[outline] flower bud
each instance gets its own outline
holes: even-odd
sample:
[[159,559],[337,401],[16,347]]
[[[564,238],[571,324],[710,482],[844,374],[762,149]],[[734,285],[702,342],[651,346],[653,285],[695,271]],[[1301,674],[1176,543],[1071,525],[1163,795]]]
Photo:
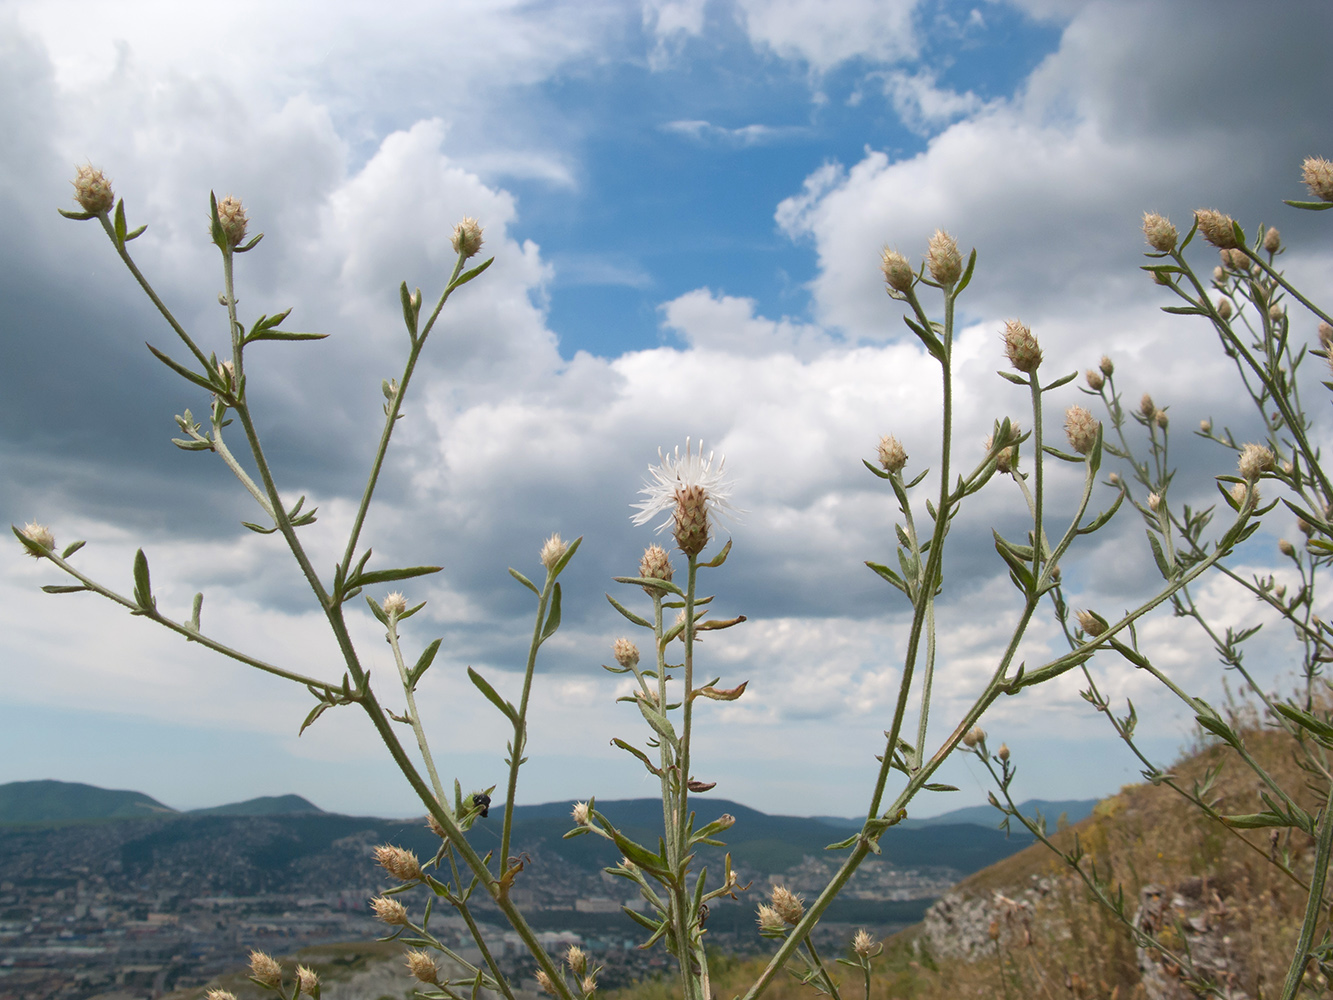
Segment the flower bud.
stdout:
[[[35,522],[29,522],[22,530],[22,534],[27,540],[43,547],[47,550],[54,550],[55,544],[55,539],[49,527]],[[44,557],[44,553],[39,553],[25,546],[25,553],[32,557],[40,559]]]
[[1207,241],[1220,249],[1231,249],[1237,247],[1233,220],[1223,213],[1210,209],[1199,209],[1195,214],[1199,229]]
[[1002,743],[996,755],[1002,762],[1007,763],[1010,758],[1010,751],[1006,744]]
[[1329,351],[1333,346],[1333,326],[1326,322],[1321,321],[1318,325],[1317,329],[1318,337],[1322,349]]
[[1067,408],[1065,426],[1067,437],[1072,448],[1079,454],[1086,455],[1091,452],[1095,444],[1098,430],[1100,425],[1089,411],[1076,405]]
[[886,283],[891,290],[904,294],[910,290],[915,278],[915,274],[909,261],[901,254],[886,247],[882,252],[881,268]]
[[980,727],[974,725],[963,737],[962,741],[967,748],[974,748],[980,744],[985,740],[985,731]]
[[418,880],[423,877],[418,858],[413,852],[393,845],[382,845],[375,848],[374,854],[376,862],[395,878],[405,882]]
[[1274,227],[1270,227],[1265,232],[1262,243],[1263,249],[1271,254],[1277,252],[1281,245],[1280,241],[1281,239],[1279,230]]
[[575,976],[582,978],[585,974],[587,969],[587,953],[577,945],[573,945],[567,951],[564,960]]
[[1333,202],[1333,164],[1324,158],[1310,157],[1303,162],[1303,181],[1315,197],[1325,202]]
[[585,995],[590,995],[596,990],[597,984],[594,976],[590,975],[583,978],[580,987],[582,991]]
[[535,974],[535,977],[541,990],[551,996],[559,996],[558,992],[549,976],[544,970],[538,969]]
[[407,604],[403,594],[400,592],[391,592],[386,597],[381,606],[385,615],[392,618],[405,612],[407,608]]
[[221,989],[208,989],[205,994],[205,1000],[237,1000],[236,996],[229,991]]
[[218,219],[229,248],[235,248],[244,241],[248,226],[248,220],[241,201],[229,195],[217,203]]
[[90,164],[85,164],[77,169],[76,177],[72,183],[75,188],[75,200],[85,212],[95,215],[100,215],[109,211],[115,203],[115,197],[110,182],[101,171]]
[[878,455],[881,466],[891,474],[899,473],[905,465],[908,457],[902,444],[896,437],[887,435],[881,437],[878,448]]
[[541,564],[549,571],[555,566],[568,550],[568,544],[563,541],[559,533],[553,533],[545,542],[541,548],[539,556]]
[[482,228],[477,220],[471,217],[466,217],[454,227],[451,241],[453,249],[465,259],[475,256],[480,250],[484,242]]
[[1006,323],[1003,337],[1005,346],[1005,352],[1012,366],[1017,370],[1029,374],[1035,372],[1041,363],[1042,354],[1037,341],[1031,332],[1029,327],[1017,320],[1011,320]]
[[1149,508],[1154,512],[1159,512],[1161,505],[1161,497],[1158,493],[1154,492],[1149,494],[1148,501]]
[[1226,278],[1226,273],[1224,267],[1218,266],[1214,268],[1212,276],[1215,284],[1221,286],[1225,284]]
[[1307,538],[1312,536],[1314,529],[1312,525],[1304,520],[1298,518],[1297,524],[1298,528]]
[[871,935],[864,929],[858,929],[852,941],[852,951],[859,957],[864,959],[872,957],[876,952],[876,945]]
[[1169,417],[1165,410],[1157,410],[1154,416],[1154,421],[1159,429],[1166,430],[1169,425]]
[[962,265],[961,256],[956,242],[952,236],[944,231],[938,229],[929,241],[927,256],[927,265],[934,280],[947,288],[955,284],[961,275]]
[[1085,374],[1085,379],[1090,389],[1096,392],[1100,392],[1104,385],[1104,378],[1100,372],[1094,369],[1088,369]]
[[376,919],[390,926],[406,926],[408,922],[408,916],[404,905],[394,897],[379,896],[371,900],[370,904],[375,914]]
[[1295,554],[1295,549],[1291,542],[1285,539],[1280,539],[1278,543],[1278,547],[1281,554],[1289,558],[1293,557]]
[[576,802],[571,813],[574,823],[580,827],[588,827],[591,825],[590,816],[590,810],[587,802]]
[[1242,478],[1249,482],[1255,482],[1263,472],[1272,470],[1274,466],[1274,455],[1268,448],[1258,444],[1251,443],[1245,445],[1238,460],[1238,470]]
[[1285,309],[1280,303],[1274,302],[1269,306],[1268,313],[1270,321],[1277,323],[1281,322],[1285,315]]
[[1207,419],[1200,420],[1200,431],[1206,435],[1211,434],[1212,429],[1212,425],[1211,421]]
[[1079,610],[1076,615],[1079,626],[1087,635],[1094,637],[1099,636],[1106,631],[1106,625],[1091,610]]
[[1107,378],[1112,377],[1114,370],[1114,365],[1109,356],[1103,355],[1099,364],[1099,368],[1102,374]]
[[1176,228],[1163,216],[1153,213],[1145,213],[1143,220],[1143,230],[1148,243],[1158,252],[1168,253],[1175,248],[1178,236]]
[[785,923],[793,925],[799,922],[804,912],[803,900],[799,895],[792,892],[784,886],[776,885],[771,890],[771,902],[772,908]]
[[[646,549],[639,565],[639,577],[646,579],[658,579],[671,582],[673,571],[668,554],[665,549],[654,543]],[[666,594],[665,590],[644,586],[644,590],[651,595],[656,594]]]
[[277,989],[281,987],[282,974],[280,964],[266,953],[259,951],[251,951],[249,955],[250,974],[252,978],[268,988]]
[[1113,472],[1108,475],[1108,480],[1109,484],[1116,487],[1120,487],[1122,484],[1122,479],[1118,473]]
[[757,922],[761,934],[785,934],[785,923],[779,913],[772,907],[762,903],[757,909]]
[[319,989],[319,982],[317,974],[307,966],[298,966],[297,975],[299,993],[314,997],[318,995]]
[[414,978],[423,983],[438,984],[438,969],[431,957],[423,950],[410,949],[406,952],[407,966]]
[[1147,419],[1151,420],[1154,416],[1156,412],[1155,404],[1150,395],[1145,393],[1141,398],[1139,409],[1140,414]]
[[674,536],[678,546],[687,557],[697,556],[707,545],[710,533],[708,513],[708,493],[702,486],[691,484],[677,490],[674,517]]
[[627,638],[622,637],[616,639],[613,645],[613,656],[619,665],[626,668],[631,668],[639,663],[640,655],[637,646]]
[[1230,301],[1225,298],[1219,298],[1216,303],[1216,311],[1221,319],[1226,322],[1232,316],[1232,307]]

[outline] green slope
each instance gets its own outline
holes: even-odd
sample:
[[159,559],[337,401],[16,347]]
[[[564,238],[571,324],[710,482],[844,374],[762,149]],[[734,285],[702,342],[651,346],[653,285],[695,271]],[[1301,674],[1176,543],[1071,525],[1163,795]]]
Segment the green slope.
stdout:
[[108,790],[85,784],[47,780],[13,782],[0,785],[0,824],[41,823],[148,817],[177,814],[175,810],[142,793],[128,790]]

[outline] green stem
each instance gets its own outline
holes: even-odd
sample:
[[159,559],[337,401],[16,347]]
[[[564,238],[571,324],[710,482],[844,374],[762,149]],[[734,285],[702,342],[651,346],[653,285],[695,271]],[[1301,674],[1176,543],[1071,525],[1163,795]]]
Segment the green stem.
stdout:
[[1296,949],[1285,980],[1281,1000],[1294,1000],[1309,960],[1314,935],[1324,903],[1323,896],[1330,858],[1333,853],[1333,785],[1330,785],[1327,800],[1320,820],[1314,865],[1306,908]]
[[402,656],[397,628],[398,616],[396,612],[389,616],[389,625],[386,637],[391,647],[404,692],[407,708],[406,714],[412,728],[438,800],[443,804],[447,801],[442,783],[439,777],[415,701],[413,684]]

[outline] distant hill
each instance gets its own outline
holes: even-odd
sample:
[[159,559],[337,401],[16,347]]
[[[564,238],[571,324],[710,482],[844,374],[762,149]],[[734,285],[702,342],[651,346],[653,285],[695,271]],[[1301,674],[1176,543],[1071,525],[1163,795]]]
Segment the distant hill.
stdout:
[[[957,809],[933,817],[923,818],[909,817],[899,825],[904,829],[915,829],[945,825],[972,824],[995,828],[1003,818],[998,810],[988,804]],[[1045,817],[1050,828],[1054,830],[1061,814],[1065,815],[1068,823],[1072,825],[1091,815],[1098,800],[1056,800],[1028,799],[1018,806],[1025,815],[1032,816],[1039,813]],[[823,816],[813,818],[839,829],[860,829],[865,819]]]
[[0,785],[0,824],[38,823],[137,818],[174,815],[177,811],[142,793],[128,790],[109,790],[85,784],[46,780],[13,782]]
[[324,811],[299,795],[290,794],[282,796],[265,796],[255,798],[242,802],[188,811],[188,815],[195,816],[216,815],[239,816],[262,816],[324,814]]

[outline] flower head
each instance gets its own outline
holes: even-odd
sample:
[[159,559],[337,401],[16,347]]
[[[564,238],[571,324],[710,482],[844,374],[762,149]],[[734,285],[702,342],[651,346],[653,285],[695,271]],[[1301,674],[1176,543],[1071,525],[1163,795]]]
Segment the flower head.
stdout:
[[392,592],[387,595],[382,603],[382,609],[385,615],[390,617],[403,614],[407,608],[407,603],[404,595],[400,592]]
[[393,897],[380,896],[371,900],[370,904],[375,913],[376,918],[389,926],[406,926],[408,922],[407,912],[403,904]]
[[1076,615],[1079,626],[1087,635],[1095,637],[1104,633],[1107,627],[1106,623],[1091,610],[1079,610]]
[[1087,409],[1076,405],[1067,408],[1065,424],[1066,433],[1071,446],[1077,453],[1085,455],[1092,451],[1100,424]]
[[210,989],[205,994],[205,1000],[237,1000],[234,994],[229,991],[221,989]]
[[616,661],[621,667],[630,668],[637,664],[640,658],[640,653],[636,645],[629,638],[621,637],[616,639],[613,645],[613,655]]
[[955,284],[961,275],[962,267],[961,255],[955,239],[945,231],[937,230],[929,241],[927,255],[927,265],[935,281],[944,286],[949,287]]
[[115,198],[110,182],[101,171],[89,164],[78,167],[76,177],[72,183],[75,188],[75,199],[83,210],[94,215],[99,215],[110,210],[114,204]]
[[771,890],[771,907],[785,923],[794,925],[799,922],[804,912],[803,898],[792,892],[784,886],[776,885]]
[[267,987],[277,989],[281,987],[282,972],[280,964],[266,953],[259,951],[251,951],[249,957],[250,972],[252,978]]
[[757,909],[757,921],[761,934],[780,935],[785,933],[785,922],[780,914],[772,907],[762,903]]
[[1235,249],[1238,245],[1234,228],[1234,221],[1224,213],[1210,209],[1198,209],[1195,214],[1199,229],[1207,241],[1220,249]]
[[591,825],[590,816],[590,810],[587,802],[576,802],[571,812],[571,815],[576,825],[580,827],[588,827]]
[[1333,202],[1333,163],[1321,157],[1308,157],[1303,164],[1303,180],[1313,195],[1323,201],[1328,202]]
[[248,219],[240,200],[230,195],[217,202],[218,219],[229,247],[233,248],[242,243],[246,235],[248,224]]
[[438,969],[431,957],[423,950],[410,949],[406,954],[407,965],[412,975],[420,982],[430,984],[438,984]]
[[576,945],[572,945],[567,951],[565,955],[565,961],[575,976],[581,977],[585,975],[587,967],[587,954],[583,949]]
[[558,991],[549,976],[544,970],[538,969],[534,975],[540,988],[544,992],[552,996],[559,996]]
[[911,289],[915,276],[912,266],[905,256],[886,247],[882,252],[881,268],[887,286],[893,291],[900,293],[906,293]]
[[454,250],[466,259],[476,255],[480,250],[483,244],[483,231],[478,221],[471,217],[466,217],[455,226],[451,240]]
[[1017,320],[1006,321],[1003,337],[1006,355],[1015,369],[1029,374],[1036,371],[1041,363],[1043,356],[1036,339],[1027,325]]
[[882,949],[882,945],[877,945],[870,933],[863,928],[858,930],[854,936],[852,943],[852,950],[859,958],[873,958]]
[[395,878],[405,882],[421,879],[422,873],[419,860],[413,852],[393,845],[382,845],[375,848],[375,861]]
[[1176,228],[1164,217],[1155,213],[1145,213],[1143,220],[1143,230],[1147,241],[1157,252],[1168,253],[1175,248],[1178,235]]
[[298,966],[297,973],[299,992],[308,996],[318,997],[320,985],[317,974],[310,968],[306,966]]
[[[640,578],[668,581],[672,580],[673,572],[668,553],[660,546],[654,543],[646,548],[639,566],[639,574]],[[665,589],[645,586],[644,591],[651,595],[668,593]]]
[[1100,392],[1105,384],[1104,376],[1097,369],[1088,369],[1085,374],[1085,379],[1090,389],[1095,392]]
[[1262,245],[1265,250],[1270,253],[1275,253],[1281,248],[1281,238],[1280,231],[1275,227],[1269,227],[1265,232],[1263,238]]
[[963,737],[962,743],[970,749],[974,748],[984,741],[986,734],[979,726],[973,726]]
[[1252,482],[1258,479],[1262,472],[1269,471],[1274,467],[1274,455],[1267,447],[1257,444],[1251,443],[1245,445],[1238,460],[1238,471],[1243,479]]
[[548,538],[540,551],[540,562],[549,571],[558,563],[568,549],[568,543],[564,542],[559,534],[555,533]]
[[[35,522],[29,522],[22,530],[21,534],[29,541],[42,546],[48,550],[53,550],[55,546],[55,539],[49,527]],[[25,551],[30,557],[41,559],[44,555],[25,546]]]
[[696,454],[691,448],[691,440],[687,438],[684,456],[678,447],[672,455],[666,455],[659,449],[659,464],[648,469],[652,480],[639,492],[648,499],[634,505],[640,512],[632,517],[634,524],[644,524],[661,512],[669,511],[671,515],[658,526],[658,532],[673,524],[677,545],[689,556],[696,556],[708,542],[710,512],[729,517],[739,513],[730,503],[731,484],[723,475],[725,458],[719,458],[715,465],[712,451],[704,458],[702,441]]
[[878,455],[881,466],[890,474],[900,472],[905,465],[908,456],[901,442],[895,436],[887,435],[881,437],[878,448]]

